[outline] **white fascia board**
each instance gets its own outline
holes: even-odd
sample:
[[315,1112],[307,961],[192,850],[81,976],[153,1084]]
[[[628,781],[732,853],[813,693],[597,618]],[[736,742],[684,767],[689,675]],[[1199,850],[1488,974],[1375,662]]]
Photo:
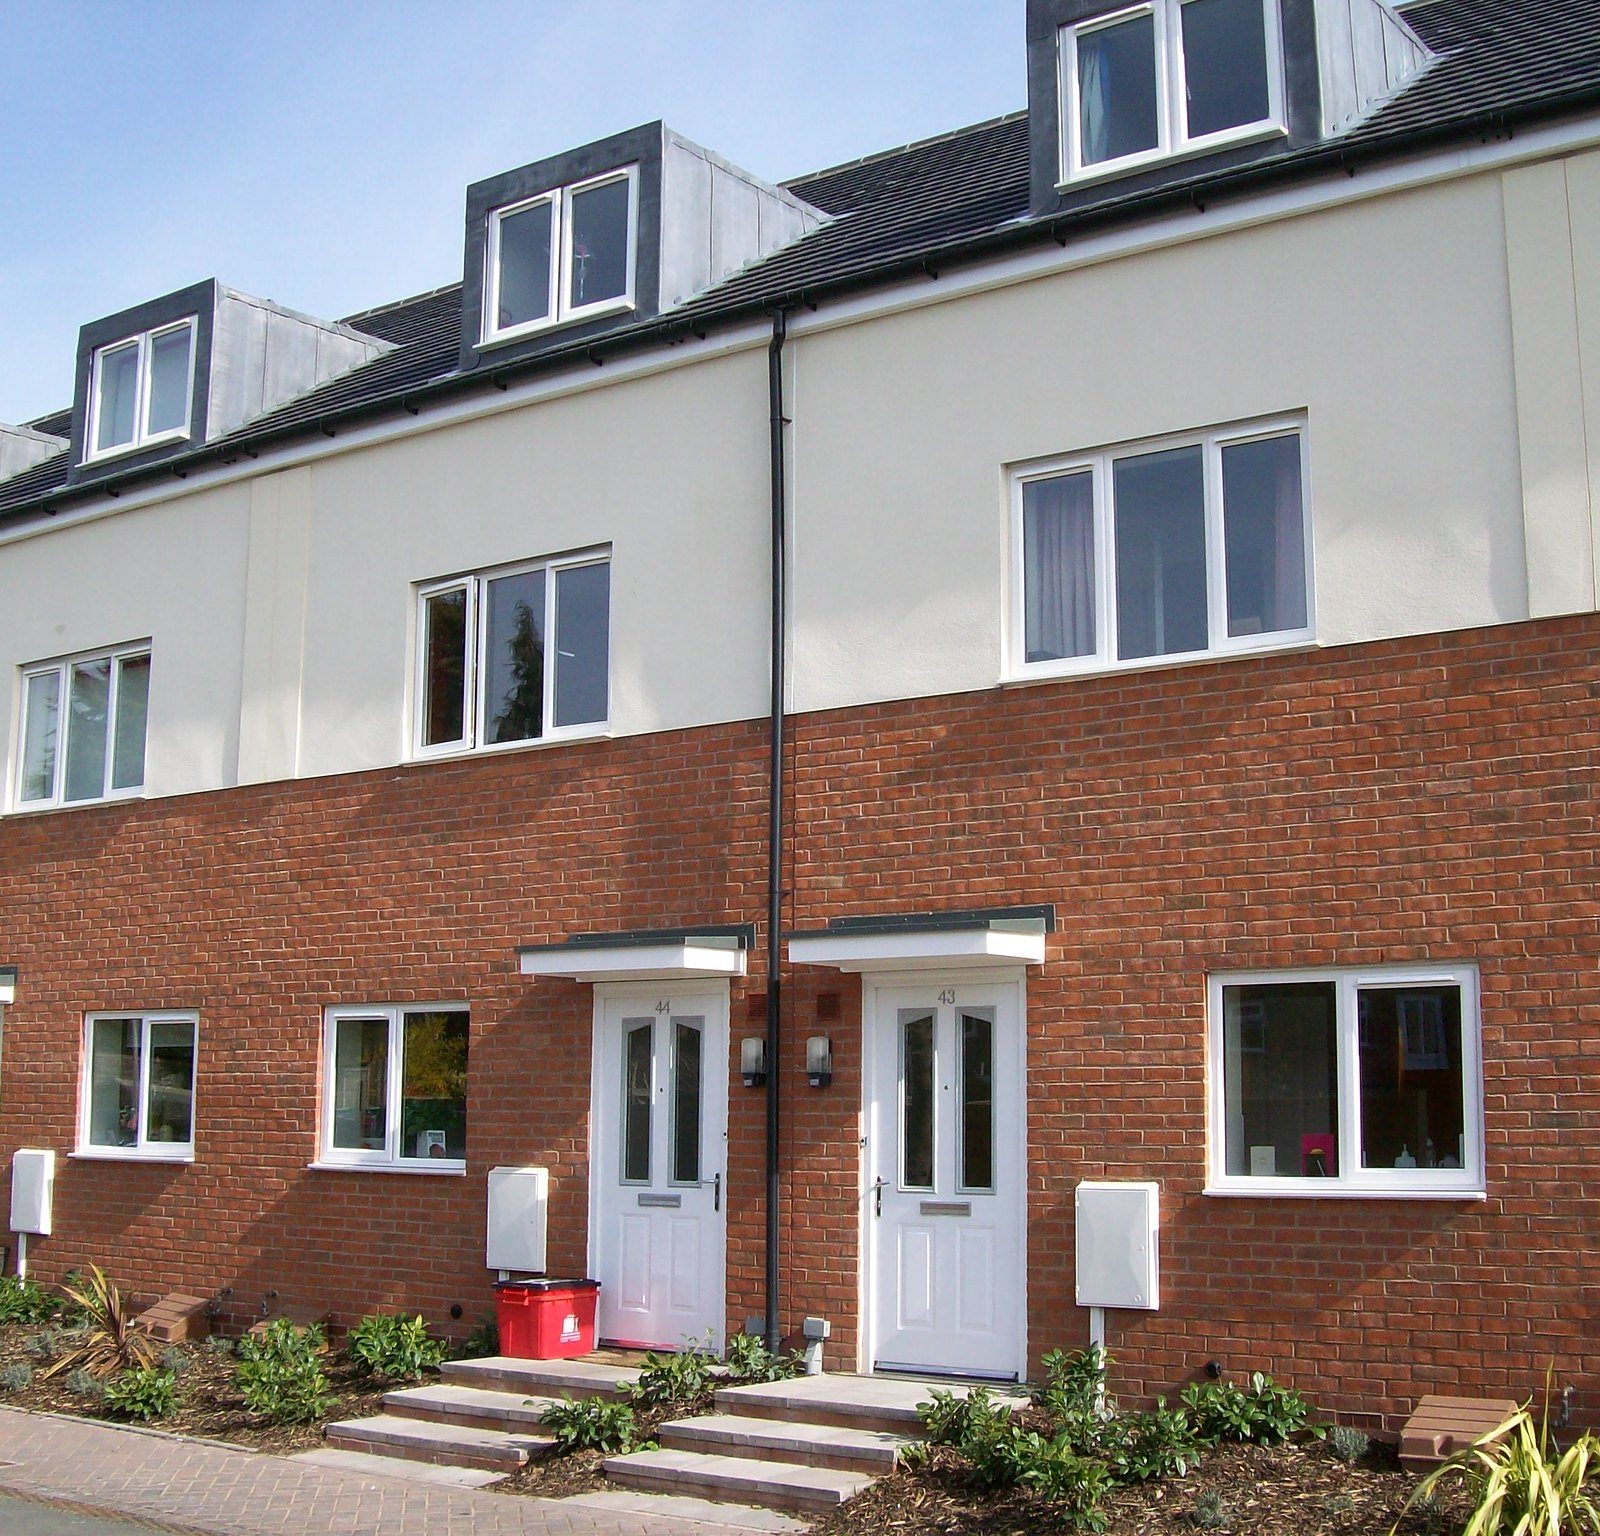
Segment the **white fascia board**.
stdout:
[[12,1004],[15,1000],[15,987],[17,976],[17,972],[14,968],[0,967],[0,1005]]
[[1019,963],[1041,965],[1046,957],[1044,932],[1023,932],[993,928],[973,928],[791,936],[787,947],[790,963],[820,965],[846,972],[990,966],[1014,970]]
[[745,976],[747,961],[745,949],[690,940],[636,945],[569,946],[520,952],[520,968],[522,975],[566,978],[582,982],[682,980],[710,977]]

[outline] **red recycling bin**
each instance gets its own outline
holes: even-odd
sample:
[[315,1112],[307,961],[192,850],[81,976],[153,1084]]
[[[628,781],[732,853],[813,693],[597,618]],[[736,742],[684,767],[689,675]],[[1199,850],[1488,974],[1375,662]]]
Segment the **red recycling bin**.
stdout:
[[590,1279],[538,1279],[496,1283],[495,1290],[501,1355],[517,1358],[552,1359],[579,1357],[595,1349],[595,1318],[600,1282]]

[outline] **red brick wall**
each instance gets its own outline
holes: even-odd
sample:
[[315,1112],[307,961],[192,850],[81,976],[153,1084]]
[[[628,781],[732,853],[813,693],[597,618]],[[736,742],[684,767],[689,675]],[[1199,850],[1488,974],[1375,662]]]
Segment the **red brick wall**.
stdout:
[[[1049,901],[1058,913],[1048,964],[1029,979],[1030,1350],[1082,1343],[1085,1320],[1071,1301],[1072,1189],[1085,1176],[1161,1179],[1163,1304],[1159,1314],[1112,1314],[1113,1385],[1127,1396],[1177,1389],[1213,1357],[1235,1372],[1267,1368],[1345,1416],[1396,1414],[1424,1390],[1531,1392],[1551,1361],[1582,1419],[1600,1418],[1600,1289],[1591,1260],[1600,1234],[1600,897],[1596,835],[1600,623],[1589,618],[839,711],[794,723],[791,923],[810,928],[843,914]],[[480,1315],[490,1300],[481,1258],[484,1171],[498,1162],[546,1161],[553,1169],[552,1268],[583,1267],[590,1010],[588,988],[517,977],[514,946],[597,929],[756,920],[763,910],[764,730],[754,723],[0,823],[2,961],[20,966],[19,1002],[7,1012],[0,1145],[71,1146],[82,1014],[98,1008],[193,1007],[201,1012],[199,1160],[192,1169],[68,1162],[58,1180],[57,1235],[33,1249],[42,1275],[94,1258],[143,1291],[232,1285],[245,1312],[269,1289],[353,1316],[379,1303]],[[1204,1197],[1205,978],[1212,971],[1419,961],[1474,962],[1481,968],[1489,1197],[1479,1203]],[[456,1180],[306,1171],[314,1154],[321,1011],[327,1004],[465,998],[473,1008],[470,1176]],[[788,1322],[818,1312],[834,1320],[830,1364],[854,1364],[858,1257],[860,993],[855,979],[812,969],[786,977],[786,1297]],[[762,1095],[731,1086],[729,1313],[734,1325],[762,1309]],[[835,1040],[835,1085],[808,1091],[798,1052],[819,1026]],[[732,1039],[759,1030],[760,964],[734,995]],[[825,995],[841,1017],[815,1025]]]

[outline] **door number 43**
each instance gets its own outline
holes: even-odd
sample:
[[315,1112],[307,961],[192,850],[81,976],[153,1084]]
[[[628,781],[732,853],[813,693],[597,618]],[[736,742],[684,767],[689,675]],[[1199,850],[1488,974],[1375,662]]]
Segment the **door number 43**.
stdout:
[[939,991],[937,1000],[940,1005],[953,1005],[956,1000],[956,992],[954,988],[947,988]]

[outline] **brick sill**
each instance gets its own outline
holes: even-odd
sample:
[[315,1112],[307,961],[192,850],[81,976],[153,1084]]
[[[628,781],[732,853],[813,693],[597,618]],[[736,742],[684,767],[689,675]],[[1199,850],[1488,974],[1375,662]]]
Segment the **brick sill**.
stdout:
[[1479,1189],[1431,1189],[1421,1188],[1413,1190],[1379,1187],[1346,1186],[1326,1189],[1313,1189],[1301,1186],[1264,1189],[1249,1189],[1234,1187],[1207,1187],[1203,1191],[1204,1196],[1214,1198],[1267,1200],[1276,1199],[1485,1202],[1488,1198],[1486,1191]]
[[355,1174],[395,1175],[417,1177],[448,1177],[465,1178],[467,1170],[465,1165],[460,1163],[447,1163],[442,1166],[407,1166],[389,1163],[356,1163],[316,1161],[306,1166],[310,1171]]

